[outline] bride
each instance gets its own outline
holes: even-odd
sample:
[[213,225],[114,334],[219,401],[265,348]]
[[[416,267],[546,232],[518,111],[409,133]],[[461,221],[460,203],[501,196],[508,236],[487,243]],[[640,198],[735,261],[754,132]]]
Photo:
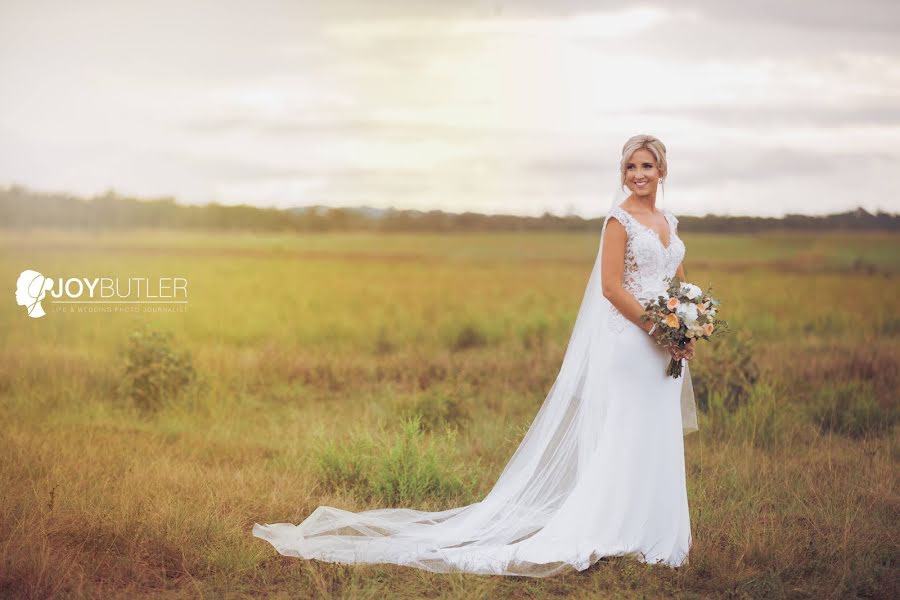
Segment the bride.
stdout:
[[695,401],[687,362],[680,379],[665,375],[670,358],[690,360],[694,345],[681,349],[657,345],[650,323],[640,320],[645,301],[666,290],[665,277],[683,276],[684,244],[678,236],[677,217],[657,204],[657,190],[667,173],[666,150],[660,139],[640,134],[625,142],[620,166],[621,184],[605,219],[598,252],[558,376],[520,444],[489,493],[479,502],[434,513],[399,507],[352,512],[321,505],[301,523],[254,524],[253,535],[268,541],[282,555],[347,564],[393,563],[432,571],[543,577],[574,569],[581,571],[605,556],[630,556],[644,562],[676,567],[687,564],[691,538],[685,474],[683,436],[697,429]]

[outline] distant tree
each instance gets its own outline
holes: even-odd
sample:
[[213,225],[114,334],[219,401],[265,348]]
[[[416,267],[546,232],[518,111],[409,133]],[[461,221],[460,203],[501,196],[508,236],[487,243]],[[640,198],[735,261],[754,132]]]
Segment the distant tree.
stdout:
[[[13,229],[44,227],[93,230],[147,228],[309,232],[363,230],[393,232],[416,231],[446,232],[455,231],[599,231],[604,219],[585,219],[573,214],[560,217],[546,211],[539,217],[507,215],[487,215],[473,212],[449,213],[438,210],[427,211],[409,210],[311,206],[288,209],[262,208],[244,204],[231,206],[214,202],[201,206],[178,204],[174,198],[139,199],[120,196],[112,188],[93,198],[84,199],[61,193],[39,192],[15,185],[0,189],[0,228]],[[875,215],[859,207],[851,211],[821,216],[789,214],[782,218],[768,217],[706,215],[702,217],[680,216],[680,229],[687,232],[748,233],[777,230],[843,230],[852,231],[875,230],[896,232],[900,227],[900,215],[880,211]]]

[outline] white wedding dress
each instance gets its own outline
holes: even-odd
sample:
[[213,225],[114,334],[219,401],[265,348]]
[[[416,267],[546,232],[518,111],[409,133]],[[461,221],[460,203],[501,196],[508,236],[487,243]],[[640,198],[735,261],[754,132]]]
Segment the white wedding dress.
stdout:
[[[433,571],[544,577],[568,570],[583,570],[602,557],[622,555],[675,567],[687,564],[691,535],[685,474],[683,436],[697,430],[696,411],[688,363],[681,378],[671,378],[664,373],[671,356],[641,329],[626,319],[601,295],[600,254],[599,250],[559,374],[519,446],[483,501],[433,513],[400,507],[353,512],[321,505],[301,523],[254,524],[252,534],[271,543],[283,555],[347,564],[388,563]],[[660,237],[615,203],[604,223],[615,217],[627,229],[624,287],[642,302],[665,290],[664,278],[674,276],[686,250],[677,233],[677,218],[663,208],[669,227],[669,245],[665,248]]]

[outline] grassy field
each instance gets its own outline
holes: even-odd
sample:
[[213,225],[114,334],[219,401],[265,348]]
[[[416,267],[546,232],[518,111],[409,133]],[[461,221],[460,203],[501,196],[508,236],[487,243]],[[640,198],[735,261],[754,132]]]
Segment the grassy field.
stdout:
[[[321,503],[353,510],[401,505],[433,511],[479,500],[490,489],[555,379],[597,249],[599,234],[322,234],[301,236],[137,231],[100,234],[36,231],[0,233],[0,267],[8,296],[0,308],[0,391],[2,427],[0,597],[162,597],[535,598],[556,597],[897,598],[900,482],[897,424],[900,346],[900,236],[886,234],[776,233],[761,235],[685,235],[687,278],[721,298],[732,333],[698,350],[691,367],[701,411],[700,432],[685,439],[693,544],[689,565],[676,571],[623,558],[599,563],[587,571],[542,580],[432,573],[388,565],[350,567],[283,557],[249,532],[253,522],[299,522]],[[12,299],[16,277],[28,267],[53,277],[187,277],[190,303],[183,313],[54,313],[32,320]]]

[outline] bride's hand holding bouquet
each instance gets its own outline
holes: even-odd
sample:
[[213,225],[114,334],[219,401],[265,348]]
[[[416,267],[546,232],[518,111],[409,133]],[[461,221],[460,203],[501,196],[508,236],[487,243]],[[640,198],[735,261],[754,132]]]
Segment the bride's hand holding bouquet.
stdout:
[[641,320],[648,320],[652,322],[651,334],[659,345],[666,346],[673,357],[666,370],[666,374],[676,378],[682,375],[682,358],[693,359],[696,339],[708,340],[714,335],[720,335],[728,325],[726,321],[715,318],[720,302],[706,291],[693,284],[680,281],[677,277],[665,279],[669,282],[667,290],[645,306],[646,313],[641,316]]

